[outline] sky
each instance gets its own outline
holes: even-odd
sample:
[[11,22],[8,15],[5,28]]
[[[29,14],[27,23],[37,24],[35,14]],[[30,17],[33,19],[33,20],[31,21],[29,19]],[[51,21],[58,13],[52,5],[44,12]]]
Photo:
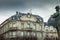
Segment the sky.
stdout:
[[31,9],[31,13],[37,15],[41,16],[43,18],[44,22],[47,22],[50,16],[56,12],[55,9],[56,6],[59,5],[60,5],[60,0],[0,0],[0,24],[5,20],[9,18],[11,16],[17,13],[16,12],[16,11],[24,13],[26,13],[30,12]]

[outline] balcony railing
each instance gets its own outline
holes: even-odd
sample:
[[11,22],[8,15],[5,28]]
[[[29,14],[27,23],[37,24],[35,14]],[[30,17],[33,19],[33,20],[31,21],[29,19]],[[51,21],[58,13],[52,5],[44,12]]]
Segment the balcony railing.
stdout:
[[17,27],[11,27],[7,30],[17,30]]

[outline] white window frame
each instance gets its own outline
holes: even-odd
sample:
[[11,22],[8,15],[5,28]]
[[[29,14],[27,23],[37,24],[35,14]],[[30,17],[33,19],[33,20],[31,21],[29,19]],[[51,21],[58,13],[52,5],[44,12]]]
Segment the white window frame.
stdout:
[[20,35],[21,36],[25,35],[24,34],[21,30]]
[[33,24],[33,28],[35,31],[36,27],[36,24]]
[[15,25],[14,23],[12,27],[16,27],[16,23]]
[[40,32],[42,30],[42,26],[40,24],[39,28]]

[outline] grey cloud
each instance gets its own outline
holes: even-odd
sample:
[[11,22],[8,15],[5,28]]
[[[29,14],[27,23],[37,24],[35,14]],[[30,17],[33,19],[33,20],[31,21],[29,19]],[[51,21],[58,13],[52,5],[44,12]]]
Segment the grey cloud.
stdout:
[[13,10],[11,11],[22,10],[23,11],[28,9],[31,8],[38,8],[43,9],[47,7],[47,6],[51,7],[52,6],[56,6],[54,5],[60,4],[60,0],[59,1],[58,3],[58,0],[0,0],[0,11],[9,11]]
[[54,4],[58,4],[56,3],[60,4],[58,2],[57,0],[0,0],[0,4],[1,8],[3,5],[3,7],[10,6],[14,7],[17,6],[23,6],[21,7],[26,6],[30,6],[28,5],[32,6],[34,6],[37,5],[35,6],[41,5],[45,5],[52,4],[50,5]]
[[[46,14],[48,14],[48,13],[50,14],[50,13],[52,13],[51,11],[53,11],[54,10],[54,8],[56,5],[60,5],[60,0],[0,0],[0,16],[3,16],[4,17],[4,16],[8,16],[8,15],[10,16],[12,15],[15,14],[15,11],[21,11],[21,12],[24,12],[27,11],[28,9],[31,9],[31,8],[34,9],[34,8],[37,9],[38,8],[39,10],[42,10],[41,14],[44,16],[48,16]],[[52,8],[52,9],[49,9]],[[44,13],[46,13],[44,14]],[[40,11],[39,12],[40,12]],[[54,13],[54,12],[53,12]],[[38,13],[39,14],[39,13]],[[0,19],[1,20],[1,19]]]

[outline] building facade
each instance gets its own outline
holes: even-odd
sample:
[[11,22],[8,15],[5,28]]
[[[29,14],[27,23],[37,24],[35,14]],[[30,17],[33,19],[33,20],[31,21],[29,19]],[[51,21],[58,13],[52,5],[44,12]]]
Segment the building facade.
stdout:
[[45,39],[43,40],[57,40],[58,36],[57,30],[58,29],[54,28],[54,26],[46,24],[44,26],[45,30],[44,28],[45,32],[44,30],[45,34],[44,32],[45,36],[44,37]]
[[[20,12],[16,12],[16,14],[8,18],[7,20],[6,20],[0,25],[0,40],[53,40],[53,38],[56,40],[57,37],[58,37],[57,30],[55,28],[53,28],[53,26],[50,27],[50,26],[44,26],[44,21],[43,21],[43,18],[37,15],[33,15],[33,14],[29,13],[26,14],[26,13],[20,13]],[[52,27],[52,28],[51,27]],[[53,29],[52,28],[53,28]]]

